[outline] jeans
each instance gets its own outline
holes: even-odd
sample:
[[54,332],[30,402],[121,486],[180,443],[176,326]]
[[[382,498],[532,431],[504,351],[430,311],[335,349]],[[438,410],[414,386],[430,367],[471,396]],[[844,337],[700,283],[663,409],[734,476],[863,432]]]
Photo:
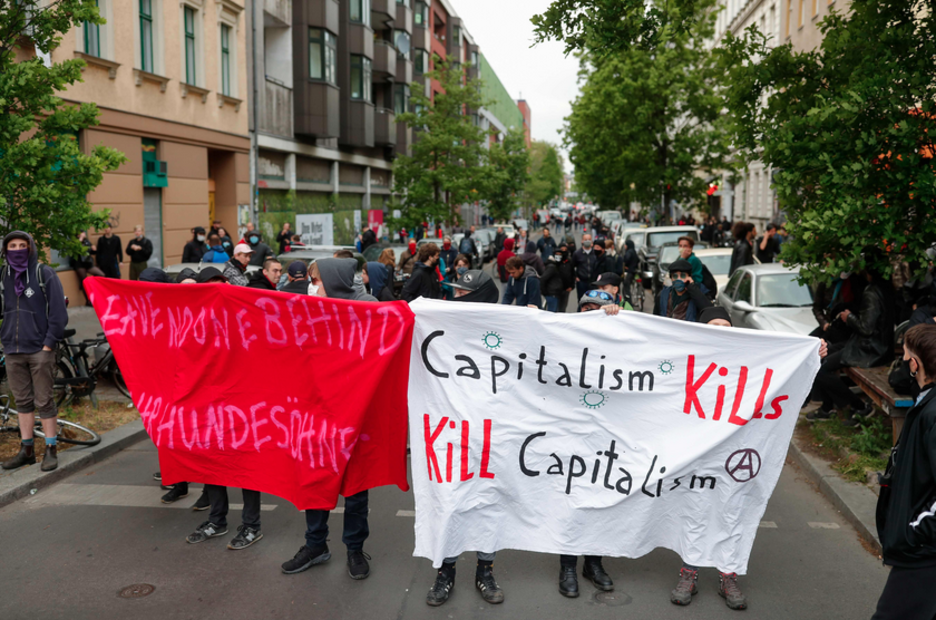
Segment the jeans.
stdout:
[[[369,534],[369,529],[367,520],[368,512],[368,490],[345,498],[345,508],[342,541],[350,551],[359,551],[363,549],[363,545]],[[331,511],[323,510],[306,510],[306,517],[307,529],[305,537],[307,546],[312,549],[324,546],[328,535],[328,519]]]
[[936,577],[936,567],[918,568],[910,568],[892,567],[872,620],[930,620],[936,617],[936,590],[932,587]]
[[554,296],[545,296],[546,304],[546,311],[556,313],[554,312],[558,312],[558,307],[559,301],[558,297]]
[[[476,555],[479,562],[493,562],[496,556],[496,552],[488,553],[478,551]],[[443,563],[449,565],[454,565],[458,559],[458,555],[453,557],[448,557],[443,560]]]
[[846,366],[842,363],[843,347],[840,347],[838,351],[831,353],[822,361],[819,371],[816,376],[813,387],[813,399],[822,401],[822,407],[825,411],[829,411],[836,407],[850,407],[854,409],[861,409],[864,405],[862,399],[853,393],[844,382],[845,381],[834,372]]
[[[227,524],[227,516],[229,509],[227,487],[223,486],[205,484],[205,488],[208,494],[210,505],[209,521],[224,528]],[[243,499],[242,524],[255,529],[260,527],[260,492],[244,489],[242,491]]]

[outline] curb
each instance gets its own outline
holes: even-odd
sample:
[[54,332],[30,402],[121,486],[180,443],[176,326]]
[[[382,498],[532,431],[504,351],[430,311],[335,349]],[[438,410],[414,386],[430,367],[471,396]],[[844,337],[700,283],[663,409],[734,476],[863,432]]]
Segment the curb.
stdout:
[[33,491],[45,488],[111,456],[143,440],[148,437],[141,420],[134,420],[102,435],[101,443],[92,447],[75,447],[58,454],[59,466],[52,472],[41,472],[39,463],[0,477],[0,508],[29,495]]
[[801,449],[795,438],[791,440],[789,455],[811,481],[817,485],[820,491],[840,512],[851,525],[857,530],[859,535],[872,547],[876,554],[880,555],[882,550],[877,534],[875,514],[876,514],[877,496],[864,485],[843,479],[829,464]]

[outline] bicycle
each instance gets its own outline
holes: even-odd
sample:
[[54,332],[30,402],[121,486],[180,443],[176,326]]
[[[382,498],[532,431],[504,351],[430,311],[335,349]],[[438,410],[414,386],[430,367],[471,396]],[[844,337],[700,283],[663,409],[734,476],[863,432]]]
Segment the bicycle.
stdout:
[[[57,441],[77,445],[94,446],[101,442],[101,437],[98,433],[76,423],[58,418],[57,423],[58,430]],[[11,418],[18,417],[18,412],[10,407],[10,396],[0,394],[0,432],[19,432],[20,428],[18,424],[14,426],[8,425]],[[45,435],[40,417],[35,415],[34,434],[45,439]]]
[[104,354],[92,362],[87,351],[108,345],[103,333],[99,333],[97,338],[89,339],[76,343],[72,339],[76,332],[69,328],[65,333],[65,338],[58,344],[55,389],[62,392],[56,394],[56,401],[60,406],[70,403],[76,398],[88,396],[96,406],[97,401],[94,391],[100,376],[107,375],[124,396],[131,398],[129,390],[114,357],[113,351],[108,347]]
[[643,310],[645,294],[642,278],[637,274],[631,284],[630,302],[635,311],[642,312]]

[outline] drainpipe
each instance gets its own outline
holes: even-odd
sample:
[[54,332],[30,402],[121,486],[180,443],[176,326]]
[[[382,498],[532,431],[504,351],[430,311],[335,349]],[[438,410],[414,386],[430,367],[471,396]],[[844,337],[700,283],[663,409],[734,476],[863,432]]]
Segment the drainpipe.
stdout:
[[261,0],[252,0],[252,56],[251,60],[253,100],[252,104],[253,130],[251,134],[251,212],[251,220],[256,220],[258,215],[258,191],[258,168],[259,150],[257,141],[258,121],[258,107],[259,98],[257,72],[257,38],[258,6]]

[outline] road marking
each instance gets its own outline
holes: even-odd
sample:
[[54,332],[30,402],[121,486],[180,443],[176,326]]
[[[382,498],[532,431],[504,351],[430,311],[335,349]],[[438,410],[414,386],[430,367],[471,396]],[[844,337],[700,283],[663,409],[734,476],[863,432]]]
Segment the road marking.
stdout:
[[759,525],[760,528],[771,529],[777,529],[778,527],[776,522],[770,521],[761,521]]
[[825,522],[808,522],[809,527],[813,529],[838,529],[840,528],[839,524],[832,522],[833,523]]
[[[24,503],[35,506],[60,505],[78,505],[111,506],[143,508],[162,508],[191,509],[200,495],[200,489],[191,489],[188,496],[171,504],[161,503],[160,498],[164,492],[153,486],[85,484],[59,484],[46,491],[42,491],[24,501]],[[278,506],[271,504],[261,504],[261,511],[273,511]],[[242,510],[244,505],[240,503],[229,503],[229,510]],[[234,496],[238,495],[237,490],[231,489]]]
[[397,517],[415,517],[417,513],[413,510],[398,510],[396,514]]

